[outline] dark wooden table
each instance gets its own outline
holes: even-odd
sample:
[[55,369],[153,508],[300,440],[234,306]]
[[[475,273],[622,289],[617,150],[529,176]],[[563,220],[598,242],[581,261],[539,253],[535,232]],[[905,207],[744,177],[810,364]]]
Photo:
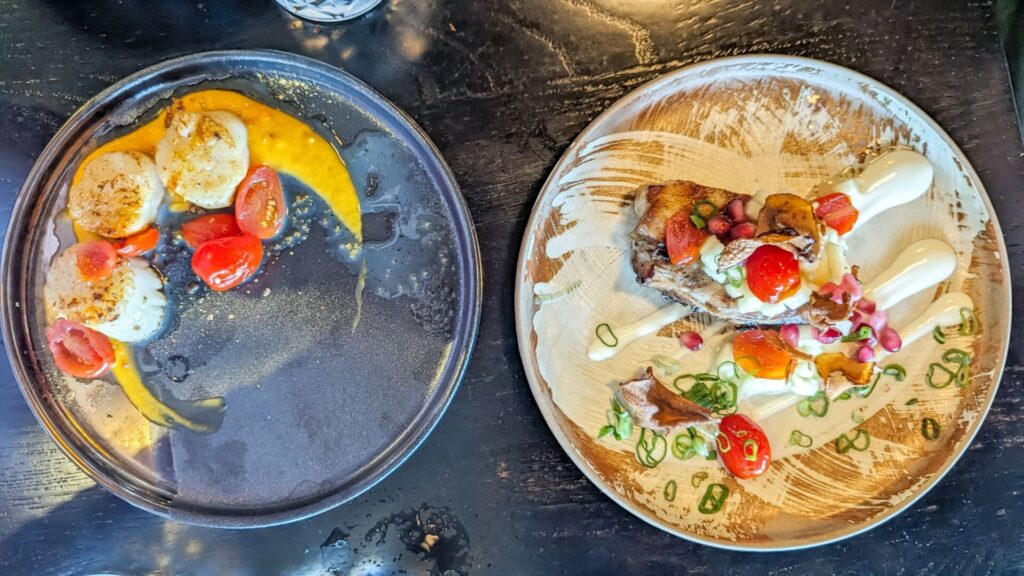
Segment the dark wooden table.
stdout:
[[[472,367],[453,404],[432,436],[396,473],[357,500],[313,519],[269,530],[231,531],[182,526],[139,511],[94,485],[50,442],[25,405],[4,359],[0,374],[0,574],[386,574],[401,570],[414,574],[690,573],[780,574],[830,573],[929,574],[1024,573],[1024,420],[1021,416],[1024,342],[1015,338],[995,407],[969,451],[944,481],[909,511],[871,532],[839,544],[808,551],[765,555],[726,552],[690,543],[655,530],[616,506],[584,478],[558,446],[535,408],[517,353],[512,301],[515,260],[527,215],[543,180],[570,141],[607,106],[639,84],[685,64],[724,55],[755,52],[796,54],[835,62],[873,76],[909,97],[942,124],[971,160],[989,191],[1006,235],[1016,287],[1024,287],[1024,158],[1006,70],[989,2],[882,0],[841,1],[527,0],[394,0],[362,19],[338,27],[318,28],[289,18],[269,0],[207,0],[203,2],[8,0],[0,11],[0,213],[5,226],[17,191],[35,157],[64,120],[89,97],[129,73],[175,55],[217,48],[262,47],[303,53],[347,69],[408,111],[434,139],[457,174],[477,224],[486,275],[483,321]],[[415,553],[416,517],[444,524],[441,541],[427,554]],[[1024,294],[1017,289],[1017,318]]]

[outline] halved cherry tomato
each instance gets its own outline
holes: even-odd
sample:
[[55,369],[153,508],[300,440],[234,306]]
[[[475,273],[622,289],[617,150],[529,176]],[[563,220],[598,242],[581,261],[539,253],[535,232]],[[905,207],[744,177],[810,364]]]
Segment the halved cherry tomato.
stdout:
[[194,252],[192,259],[192,267],[195,273],[209,286],[216,291],[225,291],[240,284],[252,276],[260,266],[263,250],[260,239],[252,235],[245,234],[206,241]]
[[801,284],[799,265],[794,254],[784,249],[774,245],[764,245],[757,248],[746,261],[746,274],[748,285],[752,293],[760,300],[767,303],[776,303],[796,293]]
[[95,240],[79,244],[75,252],[77,268],[82,279],[89,281],[103,280],[111,275],[117,262],[117,254],[113,246],[105,240]]
[[60,318],[55,324],[47,329],[45,334],[48,347],[53,355],[57,367],[64,373],[77,378],[98,378],[107,372],[115,361],[115,353],[110,341],[106,336],[81,324]]
[[200,216],[181,225],[181,232],[184,239],[191,248],[196,249],[206,241],[229,236],[238,236],[241,232],[233,214],[219,213]]
[[816,201],[818,206],[814,213],[830,227],[834,229],[841,235],[848,233],[854,226],[859,216],[859,211],[852,204],[850,198],[845,194],[837,192],[820,197]]
[[115,242],[115,250],[118,255],[128,258],[138,256],[155,248],[159,241],[160,235],[159,230],[154,226],[128,237],[120,239]]
[[750,330],[737,333],[733,341],[733,358],[743,371],[756,377],[770,379],[782,379],[786,378],[792,358],[788,348],[777,332],[769,330]]
[[277,235],[282,228],[287,210],[280,181],[275,171],[268,166],[252,166],[246,177],[239,186],[235,206],[235,215],[239,226],[243,232],[254,235],[261,239],[268,239]]
[[690,219],[692,213],[691,209],[685,209],[677,212],[666,222],[666,245],[670,262],[674,265],[687,265],[699,258],[701,246],[707,237],[706,233],[696,227]]
[[762,428],[747,416],[740,414],[731,414],[723,418],[719,424],[719,433],[717,437],[718,453],[723,463],[732,474],[741,479],[749,479],[763,474],[769,467],[771,460],[771,449],[767,437]]

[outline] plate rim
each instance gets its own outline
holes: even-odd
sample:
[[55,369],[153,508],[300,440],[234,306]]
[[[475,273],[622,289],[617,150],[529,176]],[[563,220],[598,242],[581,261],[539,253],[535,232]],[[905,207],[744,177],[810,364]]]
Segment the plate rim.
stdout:
[[[531,392],[545,422],[563,450],[586,478],[615,503],[649,525],[685,540],[719,549],[748,552],[776,552],[802,550],[826,545],[859,535],[883,524],[911,507],[945,477],[967,451],[988,415],[1000,386],[1008,354],[1012,325],[1012,282],[1004,237],[997,215],[983,182],[966,155],[944,129],[926,112],[902,94],[876,79],[841,65],[808,57],[767,53],[752,53],[707,59],[690,63],[649,80],[620,97],[596,117],[573,139],[549,173],[538,193],[526,223],[516,268],[514,302],[517,343]],[[553,184],[553,180],[596,129],[620,110],[633,103],[638,96],[688,75],[699,75],[712,69],[736,64],[791,64],[846,75],[852,80],[870,85],[872,89],[898,102],[923,120],[957,156],[964,159],[967,174],[972,178],[990,218],[999,252],[1002,272],[1007,282],[1005,308],[1008,312],[1003,321],[1004,346],[995,365],[994,382],[978,417],[964,435],[961,445],[943,465],[907,499],[866,522],[855,524],[849,529],[837,531],[825,538],[784,545],[752,543],[744,544],[704,537],[681,530],[637,507],[604,482],[586,460],[579,454],[563,431],[551,409],[553,401],[537,383],[538,376],[530,363],[525,361],[534,355],[531,336],[533,332],[532,316],[525,317],[522,288],[527,274],[527,263],[536,239],[534,232],[540,213],[542,195]]]
[[[6,353],[19,388],[35,419],[68,458],[95,482],[127,502],[157,516],[194,525],[223,528],[260,528],[304,520],[353,500],[389,476],[419,448],[441,420],[467,374],[478,336],[483,302],[483,270],[479,243],[470,208],[455,176],[440,150],[415,120],[371,86],[341,68],[303,55],[272,49],[231,49],[198,52],[158,61],[124,77],[89,98],[68,117],[37,156],[17,194],[6,231],[0,266],[0,317]],[[234,508],[235,514],[216,514],[226,508],[176,508],[170,494],[143,495],[134,485],[124,486],[74,443],[74,437],[54,421],[47,405],[52,404],[31,384],[33,371],[13,348],[28,341],[27,321],[16,300],[23,291],[24,280],[11,286],[11,279],[24,276],[17,271],[23,242],[16,237],[38,204],[47,177],[46,169],[59,159],[59,152],[107,99],[151,77],[210,61],[229,62],[260,60],[283,66],[292,71],[333,76],[354,89],[348,96],[359,96],[380,108],[370,115],[379,119],[381,112],[392,115],[391,121],[405,129],[435,163],[432,168],[440,185],[441,200],[452,213],[453,242],[464,247],[465,257],[459,271],[462,282],[456,294],[464,311],[462,328],[452,334],[452,351],[448,357],[451,374],[436,385],[431,393],[444,392],[427,399],[382,460],[368,463],[372,471],[346,488],[285,509],[263,504],[254,513],[243,507]],[[118,472],[131,478],[139,475],[121,466]]]

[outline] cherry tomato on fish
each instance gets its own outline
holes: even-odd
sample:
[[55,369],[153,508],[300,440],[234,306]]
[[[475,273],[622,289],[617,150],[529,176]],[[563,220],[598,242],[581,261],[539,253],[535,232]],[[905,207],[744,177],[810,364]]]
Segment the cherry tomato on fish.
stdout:
[[777,303],[795,294],[800,287],[801,282],[799,265],[794,254],[784,249],[774,245],[762,245],[755,250],[746,261],[746,274],[747,282],[751,292],[760,300],[767,303]]

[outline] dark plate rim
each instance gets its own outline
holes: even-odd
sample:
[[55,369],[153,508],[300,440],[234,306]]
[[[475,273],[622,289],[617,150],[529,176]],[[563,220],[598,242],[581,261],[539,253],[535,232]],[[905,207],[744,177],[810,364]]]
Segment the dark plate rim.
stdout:
[[[345,71],[312,58],[275,50],[221,50],[195,53],[159,62],[128,76],[95,95],[70,116],[39,155],[19,191],[6,233],[0,267],[0,312],[6,351],[21,392],[39,423],[70,459],[97,483],[133,505],[163,517],[192,524],[228,528],[257,528],[292,522],[311,517],[357,497],[388,476],[420,446],[440,420],[465,376],[478,334],[482,303],[482,269],[478,240],[468,206],[453,173],[436,146],[414,120],[370,86]],[[127,91],[145,89],[147,83],[157,77],[189,70],[215,61],[225,63],[266,62],[312,78],[326,76],[346,87],[345,95],[370,108],[373,116],[386,117],[397,127],[404,129],[418,156],[433,164],[423,168],[439,187],[447,208],[454,216],[452,223],[456,249],[463,253],[459,266],[460,285],[456,326],[445,371],[422,408],[387,451],[367,465],[364,473],[343,483],[325,495],[321,493],[297,505],[280,508],[230,509],[175,506],[173,493],[153,485],[130,470],[121,469],[83,441],[82,436],[65,428],[53,412],[61,406],[44,397],[34,382],[27,318],[18,304],[18,296],[28,293],[20,259],[27,237],[26,224],[31,222],[39,200],[44,197],[50,167],[61,158],[62,152],[79,132],[102,119],[97,117],[110,100]]]

